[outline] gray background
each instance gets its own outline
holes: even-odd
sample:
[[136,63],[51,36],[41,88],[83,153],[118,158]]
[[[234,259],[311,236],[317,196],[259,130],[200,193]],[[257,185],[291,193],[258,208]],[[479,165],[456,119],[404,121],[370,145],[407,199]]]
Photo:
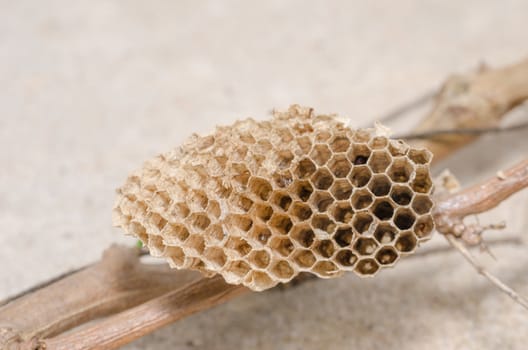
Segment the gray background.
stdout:
[[[293,102],[312,106],[321,112],[335,112],[353,119],[353,125],[367,125],[392,108],[438,85],[449,73],[469,71],[483,61],[497,67],[528,55],[528,1],[267,1],[78,1],[16,1],[0,0],[0,299],[65,271],[98,259],[103,249],[113,242],[135,244],[109,225],[115,188],[146,159],[181,143],[191,132],[207,132],[216,124],[225,124],[244,117],[266,118],[272,108],[284,109]],[[324,349],[523,349],[528,341],[528,313],[490,286],[454,252],[417,259],[410,259],[372,279],[361,280],[352,275],[329,281],[312,282],[289,290],[247,295],[215,309],[179,322],[129,345],[126,349]],[[486,137],[436,168],[448,167],[466,184],[494,175],[495,171],[527,155],[526,131]],[[487,266],[524,294],[528,295],[527,246],[495,246],[496,262],[486,256],[480,256]],[[484,223],[508,220],[508,230],[489,236],[526,237],[528,197],[526,190],[479,220]],[[416,116],[395,126],[396,130],[407,130]],[[507,121],[527,119],[526,109]],[[427,245],[445,245],[440,236]]]

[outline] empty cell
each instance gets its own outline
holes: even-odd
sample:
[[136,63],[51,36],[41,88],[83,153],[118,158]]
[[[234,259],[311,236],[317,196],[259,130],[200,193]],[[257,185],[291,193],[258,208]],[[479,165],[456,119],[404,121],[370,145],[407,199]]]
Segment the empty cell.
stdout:
[[378,263],[382,265],[389,265],[393,264],[397,260],[399,256],[397,252],[391,247],[382,247],[378,252],[375,257]]
[[224,238],[226,236],[220,224],[214,224],[209,226],[203,234],[204,234],[205,241],[206,241],[208,245],[219,244]]
[[272,187],[270,183],[265,179],[257,177],[252,177],[249,182],[249,190],[258,197],[263,200],[268,200],[269,197],[272,191]]
[[413,171],[413,167],[406,158],[400,157],[402,158],[395,158],[393,162],[388,171],[388,174],[393,181],[402,183],[408,181],[411,177]]
[[432,158],[432,153],[425,149],[410,149],[408,153],[408,157],[416,164],[424,165],[429,163],[430,162]]
[[231,159],[237,162],[244,162],[247,155],[248,149],[248,147],[243,145],[236,145],[238,146],[234,148],[232,153],[231,155]]
[[433,204],[433,203],[429,196],[425,195],[417,195],[414,199],[412,205],[413,210],[418,214],[424,214],[429,213],[432,208]]
[[250,272],[243,281],[247,285],[252,286],[252,290],[253,289],[257,291],[261,291],[272,287],[276,284],[268,274],[262,271],[250,271]]
[[388,200],[379,200],[373,204],[373,212],[376,217],[382,221],[389,220],[392,218],[394,212],[394,208],[393,207]]
[[319,242],[318,242],[315,247],[315,251],[322,256],[326,258],[328,258],[332,256],[334,252],[334,246],[332,241],[330,240],[323,240]]
[[372,224],[373,220],[372,216],[366,212],[355,213],[353,220],[353,226],[357,232],[361,234],[367,232]]
[[368,161],[368,164],[373,173],[381,173],[385,171],[390,164],[392,160],[390,155],[385,151],[373,151]]
[[293,269],[287,261],[281,260],[274,264],[272,268],[271,269],[271,273],[277,278],[283,280],[287,280],[293,277],[294,273]]
[[341,247],[349,247],[353,239],[353,231],[351,227],[346,226],[344,227],[339,227],[336,231],[334,238],[335,242]]
[[262,139],[258,140],[254,148],[254,151],[258,153],[265,154],[269,153],[273,148],[272,144],[266,139]]
[[369,148],[366,144],[359,144],[353,143],[355,144],[352,144],[351,148],[347,155],[350,161],[351,161],[353,165],[366,165],[371,154],[371,150]]
[[340,250],[336,255],[335,261],[339,264],[345,267],[350,267],[354,266],[354,265],[358,259],[356,255],[351,251],[346,249],[347,250]]
[[185,219],[190,214],[190,210],[186,203],[174,203],[169,209],[169,215],[177,219]]
[[155,233],[157,234],[162,231],[167,222],[162,216],[156,213],[150,213],[147,218],[148,218],[148,222],[149,226],[153,229],[151,233]]
[[351,206],[349,201],[345,201],[343,202],[339,202],[334,205],[331,211],[333,216],[336,221],[344,223],[347,223],[352,219],[354,212]]
[[347,176],[351,170],[352,166],[350,162],[346,156],[341,154],[338,154],[333,157],[328,163],[328,167],[335,177],[339,178],[343,178]]
[[385,148],[388,144],[388,138],[383,136],[375,136],[377,137],[373,137],[368,144],[370,148],[374,150],[377,149],[381,149]]
[[398,230],[390,224],[388,223],[379,223],[374,233],[374,237],[379,243],[383,244],[387,244],[392,242],[395,238],[397,234]]
[[281,143],[288,143],[292,141],[293,140],[293,136],[289,130],[289,128],[277,128],[276,130],[276,134],[280,137]]
[[254,210],[255,215],[259,218],[264,222],[267,222],[271,217],[273,213],[273,210],[271,206],[266,204],[260,203],[255,205]]
[[197,190],[193,190],[188,193],[187,200],[187,204],[195,210],[203,210],[207,207],[208,203],[208,198],[206,193],[202,191]]
[[161,236],[157,235],[148,235],[147,242],[147,246],[149,250],[150,255],[155,256],[153,257],[158,257],[162,256],[163,251],[165,246],[164,247],[163,239]]
[[283,256],[286,257],[294,250],[294,246],[290,239],[286,237],[272,237],[269,242],[269,246],[273,251],[278,253]]
[[354,208],[354,209],[359,210],[369,207],[373,200],[372,194],[367,190],[365,189],[361,189],[363,190],[357,190],[353,193],[351,202]]
[[370,181],[369,186],[368,186],[372,193],[377,196],[384,196],[388,194],[390,192],[392,184],[391,180],[384,175],[380,174],[376,175],[374,175],[374,176]]
[[414,228],[414,231],[418,238],[422,239],[427,238],[429,238],[434,228],[434,224],[432,216],[428,215],[425,215],[425,216],[418,218]]
[[249,254],[248,258],[248,262],[252,265],[262,269],[266,268],[269,264],[270,262],[270,256],[268,252],[264,250],[254,250]]
[[403,208],[399,208],[396,213],[394,219],[394,223],[398,228],[403,230],[408,229],[412,227],[415,221],[415,215],[408,209]]
[[270,227],[275,231],[280,234],[287,234],[291,229],[293,225],[293,224],[289,216],[281,214],[275,213],[272,217],[269,222]]
[[234,193],[230,196],[230,203],[237,208],[246,213],[252,208],[254,202],[250,199],[245,196]]
[[367,184],[371,178],[372,174],[370,170],[367,165],[364,165],[360,166],[354,166],[354,167],[349,177],[351,184],[355,187],[362,187],[366,185],[368,185]]
[[323,190],[327,190],[332,184],[334,180],[333,176],[332,175],[328,170],[324,168],[320,168],[315,172],[311,178],[311,180],[314,185],[317,189]]
[[244,215],[232,214],[228,215],[224,222],[226,228],[228,232],[235,234],[243,235],[250,230],[253,225],[253,222],[250,217]]
[[186,240],[189,236],[189,232],[187,228],[183,225],[178,225],[170,224],[165,226],[161,233],[162,236],[167,243],[168,244],[178,244]]
[[345,135],[335,135],[330,142],[330,148],[331,148],[333,152],[346,152],[350,146],[350,142],[349,138]]
[[170,267],[175,268],[182,268],[184,263],[185,257],[185,255],[183,251],[180,247],[166,247],[165,251],[164,252],[164,256],[166,256]]
[[312,267],[316,260],[316,258],[313,253],[309,250],[302,249],[294,252],[292,256],[293,257],[293,261],[301,268],[307,268]]
[[244,257],[245,256],[250,252],[252,248],[250,244],[245,240],[243,238],[239,237],[229,236],[225,244],[225,248],[237,253],[240,257]]
[[330,158],[332,153],[326,144],[316,144],[310,154],[310,158],[318,165],[321,166],[325,165]]
[[411,252],[414,250],[417,244],[417,240],[415,236],[410,232],[406,232],[401,234],[399,238],[396,241],[395,246],[398,251],[406,253]]
[[221,213],[221,209],[219,204],[218,201],[212,200],[210,200],[207,208],[206,211],[207,212],[214,216],[214,217],[218,219],[220,217]]
[[283,171],[277,172],[272,175],[272,179],[275,184],[278,188],[284,188],[288,187],[292,182],[293,184],[293,176],[290,171],[286,170],[287,171]]
[[306,224],[300,224],[302,225],[297,225],[292,229],[291,234],[291,238],[295,240],[297,242],[302,246],[307,248],[311,246],[313,244],[315,237],[315,235],[311,227]]
[[251,176],[251,173],[246,166],[242,163],[233,163],[232,162],[230,171],[234,174],[232,177],[233,181],[243,186],[247,186],[249,180]]
[[206,213],[193,213],[187,220],[192,226],[195,231],[197,232],[201,232],[205,230],[209,225],[210,224],[210,220]]
[[316,170],[316,165],[308,158],[303,158],[305,159],[300,160],[296,167],[295,168],[294,172],[295,176],[301,179],[307,178],[311,176]]
[[312,225],[314,229],[318,229],[326,232],[330,234],[335,230],[336,224],[327,216],[323,214],[316,214],[312,219]]
[[262,226],[256,226],[249,232],[249,237],[253,242],[257,242],[262,245],[265,245],[268,241],[272,234],[270,230],[266,227]]
[[195,235],[190,235],[188,239],[186,240],[185,245],[183,248],[186,253],[192,255],[198,255],[198,256],[202,255],[205,248],[204,236],[197,234],[193,234]]
[[224,268],[224,277],[227,282],[238,283],[251,269],[249,265],[244,261],[240,260],[236,260],[228,263]]
[[392,199],[396,204],[404,206],[408,205],[410,203],[413,196],[413,192],[408,186],[404,185],[396,185],[392,187],[391,193],[390,195]]
[[294,202],[290,208],[290,214],[294,217],[299,221],[303,221],[308,219],[312,216],[312,211],[310,207],[306,204],[302,202]]
[[352,185],[345,179],[341,179],[335,181],[330,190],[331,192],[337,200],[342,200],[349,199],[352,193],[353,189]]
[[151,200],[151,204],[154,208],[158,208],[164,211],[168,209],[170,205],[171,201],[171,199],[169,195],[166,191],[159,191],[154,194]]
[[417,192],[422,193],[429,193],[433,186],[433,185],[428,169],[425,167],[420,167],[416,169],[416,175],[411,185],[412,189]]
[[406,155],[410,147],[401,140],[390,140],[389,142],[388,149],[392,156],[396,157],[398,156],[402,156]]
[[213,268],[218,269],[224,266],[227,260],[227,258],[222,248],[216,247],[209,247],[207,248],[206,248],[203,255],[203,259]]
[[377,262],[373,259],[369,258],[365,259],[361,259],[356,265],[355,271],[360,275],[366,276],[373,275],[379,270],[379,266]]
[[250,134],[252,133],[247,132],[243,131],[245,132],[241,132],[239,136],[239,140],[247,144],[255,144],[256,142],[255,138]]
[[331,138],[332,134],[327,130],[321,130],[316,133],[315,140],[317,142],[323,143],[327,141]]
[[308,201],[309,198],[313,191],[312,187],[308,181],[302,180],[304,181],[297,181],[294,185],[292,189],[294,194],[302,201],[304,202]]
[[323,278],[335,277],[336,275],[339,271],[337,266],[333,263],[329,261],[319,261],[312,267],[312,272]]
[[363,129],[357,129],[359,130],[355,130],[353,137],[353,141],[356,142],[364,143],[368,142],[371,138],[371,133],[369,130]]
[[308,154],[312,147],[312,143],[309,137],[307,136],[297,137],[296,141],[303,155],[304,154]]
[[310,204],[316,208],[320,212],[326,212],[330,206],[334,201],[334,198],[328,192],[324,191],[316,191],[310,200]]
[[285,192],[283,191],[275,191],[271,197],[271,202],[284,211],[288,210],[292,202],[292,198]]
[[373,254],[376,250],[378,246],[378,244],[373,238],[369,238],[362,237],[358,238],[354,245],[354,250],[361,255],[369,255]]

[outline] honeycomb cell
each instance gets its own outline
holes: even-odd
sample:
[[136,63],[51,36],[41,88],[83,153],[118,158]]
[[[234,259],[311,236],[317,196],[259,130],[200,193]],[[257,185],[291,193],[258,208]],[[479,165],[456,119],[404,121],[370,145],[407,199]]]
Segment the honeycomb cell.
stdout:
[[274,251],[285,257],[289,256],[292,251],[294,250],[294,246],[290,239],[286,237],[272,237],[269,242],[269,247]]
[[332,151],[337,153],[340,152],[346,152],[350,146],[350,142],[349,138],[345,135],[336,135],[330,142],[330,147]]
[[[315,136],[315,142],[326,143],[332,136],[331,132],[327,129],[325,130],[316,131]],[[326,144],[325,145],[326,147]]]
[[432,156],[431,152],[425,149],[410,149],[408,153],[408,157],[416,164],[424,165],[430,163]]
[[396,212],[394,218],[394,223],[398,229],[404,230],[408,229],[412,227],[416,219],[414,214],[408,209],[403,208],[399,208]]
[[292,173],[289,171],[281,171],[279,172],[275,172],[275,173],[271,175],[273,182],[278,188],[285,188],[287,187],[294,182]]
[[349,177],[349,179],[352,185],[357,188],[365,186],[369,181],[371,178],[372,174],[369,168],[365,165],[366,166],[354,166],[354,167]]
[[368,164],[373,173],[381,173],[385,171],[390,164],[392,160],[390,154],[385,151],[373,151],[368,161]]
[[247,213],[252,207],[254,202],[252,200],[247,197],[242,195],[232,194],[230,198],[231,204],[242,212]]
[[229,237],[226,242],[224,246],[225,248],[230,250],[231,251],[236,253],[238,257],[243,257],[247,255],[252,249],[251,245],[245,240],[239,237]]
[[325,165],[330,158],[332,154],[332,153],[329,148],[326,144],[316,144],[310,154],[310,159],[312,159],[317,165],[321,166]]
[[409,146],[406,144],[401,140],[390,140],[389,142],[388,149],[390,153],[393,157],[405,156],[409,150]]
[[367,164],[367,162],[370,156],[371,152],[370,148],[365,144],[356,144],[356,143],[351,146],[350,150],[347,155],[349,159],[352,163],[354,165],[362,165]]
[[375,202],[372,207],[373,207],[373,212],[374,214],[379,220],[384,221],[389,220],[393,217],[394,209],[391,203],[386,199],[380,199]]
[[169,215],[179,220],[183,220],[184,219],[190,214],[190,210],[188,206],[184,203],[174,203],[169,209]]
[[271,227],[272,231],[274,231],[280,234],[286,235],[290,231],[293,226],[293,224],[289,216],[290,215],[274,213],[269,222],[270,229]]
[[313,266],[316,261],[316,257],[315,256],[311,250],[303,249],[294,252],[292,256],[294,262],[301,268],[309,268]]
[[389,194],[392,184],[391,180],[386,176],[381,174],[376,174],[370,181],[368,187],[375,196],[384,196],[388,194]]
[[212,265],[212,267],[218,269],[222,268],[225,264],[227,260],[226,254],[225,253],[223,249],[219,247],[209,247],[205,249],[204,254],[204,260],[208,264]]
[[361,276],[366,276],[373,275],[379,270],[379,266],[377,262],[373,259],[369,258],[365,259],[361,259],[356,265],[355,272]]
[[338,202],[334,205],[332,209],[331,208],[332,215],[337,222],[346,223],[347,223],[352,219],[354,212],[351,206],[348,201],[344,201],[342,202]]
[[388,174],[393,181],[401,183],[408,182],[410,179],[413,171],[413,167],[407,158],[395,158],[393,162],[388,171]]
[[248,273],[251,269],[250,265],[244,261],[240,260],[236,260],[228,263],[223,269],[224,273],[223,275],[227,282],[234,283],[239,283]]
[[354,245],[354,250],[359,254],[363,256],[369,255],[373,254],[376,250],[378,246],[378,243],[372,238],[371,238],[362,237],[358,238]]
[[337,229],[335,234],[333,238],[336,243],[341,247],[349,247],[353,239],[353,231],[351,227],[345,226],[344,227],[340,227]]
[[249,217],[244,215],[233,214],[227,216],[224,222],[226,228],[230,233],[238,235],[243,236],[251,229],[253,225],[253,221]]
[[408,186],[402,185],[396,185],[392,188],[390,196],[395,203],[399,205],[404,206],[408,205],[410,203],[413,196],[413,192]]
[[390,247],[384,247],[379,250],[376,254],[375,258],[378,263],[382,265],[390,265],[394,263],[395,263],[399,256],[397,252],[393,248],[389,246]]
[[208,203],[208,198],[205,192],[197,190],[193,190],[189,192],[186,204],[193,209],[198,211],[203,210],[207,207]]
[[295,272],[288,262],[284,260],[281,260],[274,264],[271,269],[271,273],[277,278],[281,280],[288,280],[292,278]]
[[221,225],[217,224],[213,224],[208,227],[208,228],[204,233],[204,237],[207,244],[208,245],[219,245],[219,244],[224,238],[226,236],[223,230]]
[[258,197],[262,200],[264,201],[268,200],[269,197],[272,191],[272,187],[270,183],[265,179],[260,178],[256,177],[254,177],[250,179],[249,184],[249,190]]
[[433,185],[428,169],[424,167],[420,167],[416,169],[416,175],[413,181],[412,182],[411,186],[414,191],[420,193],[428,193],[432,190]]
[[371,194],[368,190],[364,189],[365,190],[359,190],[354,192],[354,194],[352,198],[352,204],[354,208],[354,209],[359,210],[364,209],[370,206],[370,205],[373,201],[373,198]]
[[368,231],[370,227],[373,222],[373,217],[367,212],[358,212],[360,213],[356,213],[353,219],[353,226],[356,231],[361,234],[362,234]]
[[330,206],[334,201],[334,199],[331,194],[325,191],[316,191],[310,200],[310,204],[314,207],[320,212],[326,212]]
[[294,202],[290,208],[290,213],[293,217],[299,221],[304,221],[310,218],[312,214],[312,210],[311,210],[310,206],[302,202]]
[[318,261],[313,267],[312,269],[313,273],[317,274],[320,277],[325,278],[334,277],[336,273],[340,272],[339,271],[338,267],[333,263],[329,261]]
[[357,257],[352,251],[348,250],[340,250],[336,255],[335,259],[337,263],[344,267],[350,267],[354,266],[354,265],[358,259]]
[[388,244],[394,241],[395,238],[398,232],[398,229],[397,229],[390,224],[388,223],[380,223],[377,227],[374,233],[374,236],[377,241],[382,244]]
[[389,141],[386,137],[378,136],[377,137],[373,137],[368,144],[370,148],[374,150],[386,148],[389,142]]
[[280,208],[284,211],[288,210],[292,202],[292,198],[290,197],[286,191],[277,191],[272,194],[271,199],[271,203],[275,204],[276,206]]
[[344,178],[349,174],[351,169],[352,169],[352,166],[350,162],[345,155],[339,154],[332,157],[328,164],[328,167],[332,173],[333,173],[336,178]]
[[319,242],[318,242],[315,247],[315,251],[321,256],[325,258],[329,258],[333,255],[334,251],[334,246],[332,241],[330,240],[323,240]]
[[186,220],[188,221],[195,232],[201,232],[205,230],[209,225],[211,221],[207,215],[208,214],[202,213],[194,213]]
[[396,241],[395,245],[396,249],[400,252],[407,253],[411,252],[415,249],[417,244],[417,240],[415,236],[410,232],[405,232],[400,235],[400,236]]
[[350,184],[348,180],[344,179],[339,179],[341,180],[336,180],[330,189],[330,191],[337,200],[344,200],[349,199],[352,193],[353,189],[352,185]]
[[266,272],[253,270],[248,274],[244,280],[244,284],[251,285],[255,291],[261,291],[275,286],[278,283],[272,279]]
[[314,174],[311,178],[311,180],[315,187],[316,188],[320,190],[327,190],[332,184],[334,180],[333,176],[331,174],[328,170],[324,168],[319,168]]
[[251,173],[247,167],[243,164],[239,163],[234,163],[231,165],[231,169],[234,174],[232,177],[232,179],[236,184],[244,186],[247,186],[249,180],[251,176]]
[[308,200],[313,192],[313,188],[312,187],[308,181],[297,181],[293,186],[292,190],[293,194],[297,196],[297,198],[304,202],[308,201]]
[[305,158],[300,161],[294,171],[294,173],[298,178],[302,179],[310,177],[316,170],[316,165],[309,158]]
[[264,222],[266,222],[270,219],[273,214],[273,210],[271,206],[267,204],[262,204],[260,203],[255,205],[254,210],[255,215]]
[[261,245],[265,245],[268,241],[272,234],[271,232],[267,227],[263,226],[254,226],[250,232],[248,237],[251,241]]
[[296,141],[303,155],[309,153],[312,147],[312,143],[310,139],[311,138],[307,136],[297,137]]
[[433,216],[427,215],[426,216],[420,217],[417,221],[414,228],[414,232],[419,239],[426,239],[430,238],[430,236],[434,228],[434,223],[432,217]]
[[306,248],[310,247],[313,243],[315,238],[315,235],[311,227],[308,225],[301,224],[294,227],[291,232],[291,238],[295,240],[297,242],[302,246]]
[[250,265],[263,269],[267,268],[270,263],[270,259],[271,261],[270,255],[267,251],[263,250],[252,250],[248,257],[248,261]]
[[432,208],[433,204],[433,203],[429,196],[423,195],[417,195],[414,199],[412,205],[413,210],[418,214],[425,214],[430,212]]
[[327,215],[321,214],[315,214],[311,220],[312,226],[315,230],[316,229],[324,231],[330,234],[334,231],[336,225]]

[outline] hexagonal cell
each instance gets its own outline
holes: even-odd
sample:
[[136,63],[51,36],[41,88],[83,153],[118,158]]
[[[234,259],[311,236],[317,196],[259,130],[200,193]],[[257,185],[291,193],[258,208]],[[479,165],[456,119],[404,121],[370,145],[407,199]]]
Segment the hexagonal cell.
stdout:
[[370,170],[367,165],[363,165],[361,166],[354,166],[354,167],[349,177],[349,179],[353,186],[358,188],[364,186],[368,183],[371,178],[372,174]]
[[184,225],[167,224],[161,232],[161,234],[166,244],[179,244],[187,239],[190,234],[188,230]]
[[395,244],[396,249],[401,252],[406,253],[412,252],[416,247],[417,245],[417,240],[415,236],[410,232],[405,232],[400,235]]
[[214,217],[218,219],[219,218],[221,214],[221,210],[220,205],[218,202],[219,201],[211,200],[210,200],[207,208],[206,211],[207,212],[214,216]]
[[328,166],[328,167],[333,174],[338,178],[342,178],[346,177],[349,173],[352,167],[351,163],[350,162],[346,156],[341,154],[337,154],[329,161]]
[[392,160],[391,156],[385,151],[373,151],[368,161],[368,164],[373,172],[376,173],[381,173],[385,171],[390,164]]
[[390,196],[395,203],[399,205],[404,206],[408,205],[411,201],[413,194],[412,190],[407,186],[403,185],[396,185],[392,188]]
[[394,209],[391,203],[386,199],[381,199],[376,201],[373,205],[373,212],[376,217],[380,220],[384,221],[389,220],[393,217]]
[[182,268],[185,259],[185,255],[183,251],[180,247],[167,247],[165,251],[165,255],[169,264],[170,267],[175,268]]
[[324,143],[328,140],[329,140],[332,135],[328,130],[321,130],[316,133],[315,140],[317,142]]
[[312,147],[312,143],[309,137],[307,136],[301,136],[296,139],[296,141],[303,155],[304,154],[308,154]]
[[361,255],[368,255],[373,254],[376,250],[378,246],[378,244],[373,238],[369,238],[362,237],[358,238],[354,245],[354,250]]
[[353,189],[352,185],[350,184],[348,180],[344,179],[340,179],[335,181],[330,190],[331,192],[337,200],[344,200],[349,199],[352,193]]
[[251,245],[245,240],[243,238],[230,236],[227,240],[225,244],[225,248],[237,253],[240,257],[243,257],[247,255],[252,249]]
[[272,194],[271,198],[271,202],[280,208],[284,211],[288,210],[292,202],[292,198],[289,196],[287,192],[283,191],[277,191]]
[[245,261],[237,260],[228,263],[224,268],[224,273],[223,275],[227,282],[234,283],[238,283],[251,269],[249,265]]
[[232,177],[234,181],[238,183],[243,186],[247,186],[249,180],[251,176],[251,173],[243,163],[233,163],[232,165],[231,163],[231,168],[232,172],[236,174]]
[[340,227],[337,229],[335,234],[333,238],[337,244],[341,247],[348,247],[351,243],[353,239],[353,231],[351,227],[343,226],[345,227]]
[[425,167],[420,167],[416,169],[416,175],[413,181],[412,182],[411,186],[414,191],[421,193],[429,193],[433,186],[432,180],[431,179],[427,168]]
[[316,208],[320,212],[326,212],[328,208],[334,201],[333,197],[327,192],[323,191],[316,191],[310,200],[310,204]]
[[338,269],[336,265],[333,263],[329,261],[319,261],[313,266],[312,271],[320,277],[323,278],[331,277],[335,277],[336,273],[338,273]]
[[266,154],[272,150],[273,148],[272,144],[266,139],[259,139],[257,142],[255,147],[254,148],[255,151],[262,154]]
[[389,143],[388,149],[392,156],[396,157],[398,156],[402,156],[406,155],[409,149],[409,146],[401,140],[390,140]]
[[306,204],[302,202],[295,202],[290,208],[290,214],[292,214],[297,220],[302,221],[306,220],[310,218],[312,214],[312,211],[310,207]]
[[165,191],[159,191],[155,193],[154,194],[151,200],[151,205],[156,208],[159,208],[163,210],[168,210],[170,205],[172,201],[169,194]]
[[167,221],[163,217],[156,213],[151,212],[148,216],[148,224],[152,230],[158,233],[162,230],[167,223]]
[[238,162],[244,162],[246,156],[248,151],[248,147],[241,145],[237,145],[239,146],[233,149],[233,153],[231,155],[232,159],[233,159]]
[[262,226],[255,226],[250,232],[248,236],[248,240],[249,239],[253,242],[258,243],[262,245],[265,245],[268,241],[272,234],[270,230],[266,227]]
[[272,191],[272,187],[270,183],[265,179],[257,177],[252,177],[249,182],[249,186],[248,186],[250,191],[261,199],[265,201],[268,200],[269,197]]
[[197,232],[200,232],[204,230],[209,226],[210,222],[210,220],[206,213],[193,213],[187,220],[191,225],[193,229]]
[[188,239],[186,240],[185,245],[183,248],[186,254],[195,255],[202,255],[205,248],[205,243],[203,235],[195,234],[194,235],[190,235]]
[[320,166],[323,166],[330,158],[332,153],[326,144],[316,144],[310,154],[310,158],[316,163]]
[[266,268],[269,264],[271,259],[269,254],[267,251],[263,250],[253,250],[249,255],[248,257],[248,261],[250,264],[262,269]]
[[356,265],[356,266],[355,270],[358,275],[367,276],[373,275],[379,270],[379,266],[377,262],[373,259],[372,258],[368,258],[366,259],[361,259]]
[[273,210],[271,206],[266,204],[260,203],[255,205],[254,210],[255,215],[259,218],[264,222],[267,222],[271,217],[273,213]]
[[316,258],[313,253],[309,250],[302,249],[294,252],[292,256],[293,260],[299,267],[304,268],[310,268],[316,262]]
[[275,283],[268,274],[262,271],[255,271],[253,270],[248,274],[244,280],[245,283],[253,286],[253,288],[257,291],[264,290],[269,288],[275,285],[276,281]]
[[296,167],[294,171],[294,174],[299,178],[303,179],[311,176],[316,170],[316,166],[309,158],[305,158],[301,160],[300,160]]
[[383,244],[387,244],[393,241],[395,238],[397,234],[397,229],[390,224],[388,223],[379,223],[374,233],[374,237],[379,243]]
[[354,212],[348,201],[343,201],[345,202],[339,202],[334,205],[331,211],[333,216],[336,221],[344,223],[347,223],[352,219]]
[[233,193],[230,197],[229,202],[230,200],[231,204],[239,209],[244,212],[248,212],[252,207],[254,202],[250,199],[245,196]]
[[184,219],[190,214],[190,210],[187,205],[186,203],[175,203],[170,207],[169,211],[169,215],[179,219]]
[[312,219],[312,225],[314,229],[318,229],[326,232],[330,234],[335,230],[336,224],[327,216],[323,214],[316,214]]
[[399,256],[397,252],[391,247],[383,247],[377,252],[376,257],[375,257],[378,263],[382,265],[390,265],[394,263],[395,263]]
[[424,239],[429,238],[434,228],[434,222],[432,216],[428,215],[425,216],[421,217],[417,220],[417,221],[414,228],[414,233],[419,237],[417,238]]
[[366,165],[371,154],[371,151],[369,147],[365,144],[353,144],[350,150],[347,155],[352,164],[357,165]]
[[417,214],[424,214],[429,213],[432,208],[433,204],[433,203],[429,196],[425,195],[417,195],[414,199],[412,205],[412,207]]
[[432,153],[425,149],[410,149],[408,153],[408,157],[416,164],[420,164],[422,165],[427,164],[431,161],[432,157]]
[[372,217],[369,213],[365,212],[355,213],[353,220],[353,226],[357,232],[361,234],[368,231],[373,221]]
[[203,257],[204,260],[215,269],[219,269],[224,266],[227,260],[227,258],[222,248],[216,247],[209,247],[205,249]]
[[309,198],[313,191],[313,189],[311,185],[308,181],[302,180],[304,181],[297,181],[294,185],[292,189],[293,193],[302,201],[304,202],[308,201]]
[[336,255],[335,259],[337,263],[345,267],[350,267],[354,266],[354,265],[358,259],[357,257],[352,251],[348,250],[340,250]]
[[280,234],[286,235],[284,234],[286,234],[290,231],[293,226],[293,224],[291,220],[288,215],[286,215],[275,213],[272,217],[269,222],[270,227],[275,231]]
[[368,186],[372,193],[377,196],[384,196],[388,194],[390,192],[392,184],[391,180],[385,175],[383,174],[377,174],[371,179]]
[[161,257],[163,253],[164,247],[163,239],[161,236],[157,235],[149,235],[147,239],[147,246],[151,255],[155,257]]
[[290,167],[291,163],[292,162],[294,158],[294,154],[289,150],[279,150],[276,155],[276,159],[277,165],[279,169],[284,169]]
[[273,181],[277,187],[281,188],[285,188],[289,186],[293,181],[293,176],[290,171],[284,171],[280,172],[275,172],[272,176]]
[[240,235],[243,235],[250,230],[253,225],[253,222],[250,217],[243,215],[233,214],[229,214],[226,218],[224,222],[226,228],[228,232],[237,233]]
[[330,240],[322,240],[317,243],[315,247],[315,251],[322,256],[326,258],[328,258],[332,256],[334,252],[334,246],[332,241]]
[[191,206],[195,210],[203,210],[207,207],[208,203],[208,199],[207,194],[203,191],[197,190],[193,190],[188,193],[187,200],[187,204]]
[[375,136],[377,137],[373,137],[368,144],[370,148],[374,150],[377,149],[381,149],[385,148],[388,144],[388,138],[383,136]]
[[399,229],[403,230],[408,229],[412,227],[416,219],[414,214],[413,214],[411,210],[403,208],[398,208],[395,215],[394,219],[394,223]]
[[413,171],[413,167],[406,158],[395,158],[393,162],[388,171],[388,174],[393,181],[402,183],[403,182],[408,182],[411,177]]
[[281,280],[287,280],[292,278],[294,274],[294,270],[293,269],[287,261],[281,260],[274,264],[272,268],[271,269],[271,273],[277,278]]
[[333,151],[334,152],[346,152],[350,146],[350,142],[349,138],[345,135],[336,135],[330,142],[330,147]]
[[315,237],[315,235],[311,227],[305,224],[301,224],[303,225],[296,225],[292,230],[291,234],[291,238],[295,240],[297,242],[302,246],[307,248],[311,246],[313,244]]
[[373,201],[373,198],[371,194],[368,190],[364,189],[360,190],[356,190],[352,196],[352,200],[351,200],[353,207],[357,210],[364,209],[370,206],[370,205]]
[[274,251],[285,257],[286,257],[294,250],[294,246],[290,239],[286,237],[272,237],[270,241],[269,242],[269,247]]
[[332,184],[334,180],[333,176],[331,174],[328,170],[324,168],[319,168],[314,174],[311,178],[311,180],[314,185],[317,189],[323,190],[327,190]]

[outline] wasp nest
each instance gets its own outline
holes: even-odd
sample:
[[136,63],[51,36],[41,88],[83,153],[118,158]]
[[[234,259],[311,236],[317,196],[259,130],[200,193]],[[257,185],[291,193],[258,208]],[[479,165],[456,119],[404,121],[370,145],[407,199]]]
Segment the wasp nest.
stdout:
[[181,147],[150,160],[138,171],[131,175],[119,190],[114,211],[114,224],[140,239],[149,249],[153,256],[165,257],[172,267],[196,269],[209,275],[220,273],[228,283],[241,284],[258,291],[289,281],[301,272],[310,272],[322,278],[337,277],[345,271],[352,271],[361,276],[372,276],[382,268],[394,265],[402,255],[412,254],[420,242],[428,239],[433,229],[431,192],[432,184],[429,169],[431,154],[426,150],[410,148],[405,143],[377,135],[371,130],[352,130],[333,116],[314,115],[312,109],[292,105],[287,112],[275,114],[271,121],[256,122],[250,118],[228,127],[218,127],[213,134],[201,137],[195,135]]

